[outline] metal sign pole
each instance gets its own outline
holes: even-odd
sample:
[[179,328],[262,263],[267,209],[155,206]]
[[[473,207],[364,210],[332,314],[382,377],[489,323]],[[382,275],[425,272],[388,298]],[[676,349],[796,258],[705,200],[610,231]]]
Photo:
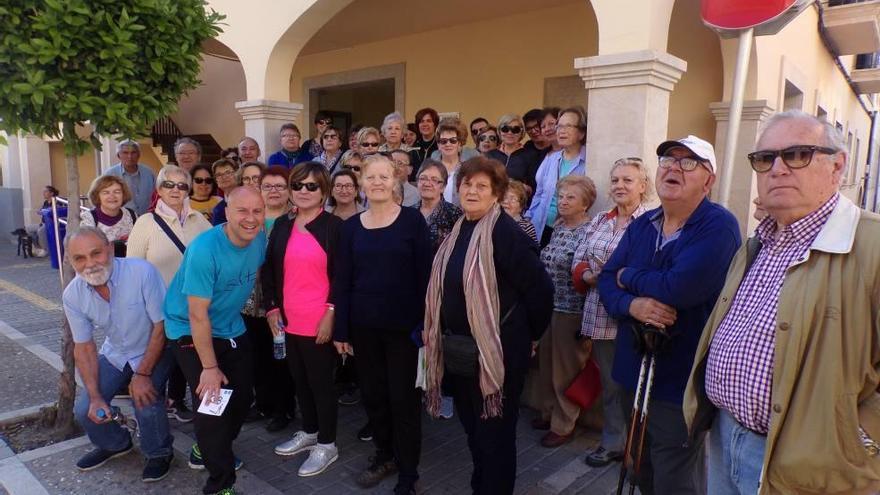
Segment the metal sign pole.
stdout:
[[733,179],[733,171],[744,98],[746,80],[754,31],[753,27],[740,31],[737,59],[732,91],[725,145],[720,191],[720,203],[726,208],[730,209],[730,197]]

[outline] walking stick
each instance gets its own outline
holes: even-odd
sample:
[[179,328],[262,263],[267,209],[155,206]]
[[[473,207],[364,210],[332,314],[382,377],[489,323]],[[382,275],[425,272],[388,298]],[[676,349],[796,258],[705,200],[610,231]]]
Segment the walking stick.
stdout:
[[630,424],[624,449],[623,460],[620,471],[618,485],[616,495],[622,495],[624,485],[627,473],[627,460],[631,453],[634,433],[636,429],[639,418],[640,400],[644,382],[647,365],[648,355],[644,354],[641,361],[636,393],[634,398]]
[[[649,358],[649,368],[645,390],[643,404],[641,410],[639,442],[636,448],[636,457],[633,467],[634,480],[637,480],[639,475],[647,429],[649,402],[653,383],[656,360],[652,351]],[[630,483],[629,495],[633,495],[635,490],[635,482]]]

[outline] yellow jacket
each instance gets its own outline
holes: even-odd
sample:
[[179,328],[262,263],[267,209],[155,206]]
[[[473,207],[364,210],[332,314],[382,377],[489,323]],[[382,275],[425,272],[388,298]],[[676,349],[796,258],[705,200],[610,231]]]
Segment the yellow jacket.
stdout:
[[[842,196],[804,259],[787,271],[779,297],[771,402],[771,416],[763,463],[760,494],[804,493],[841,494],[877,493],[880,489],[880,456],[868,457],[857,432],[860,424],[873,440],[880,441],[880,395],[877,391],[880,380],[880,216],[861,210]],[[709,347],[715,332],[726,314],[745,274],[760,249],[758,238],[752,238],[739,250],[729,269],[726,282],[702,335],[684,398],[685,419],[692,434],[711,427],[716,410],[705,394],[705,368]]]

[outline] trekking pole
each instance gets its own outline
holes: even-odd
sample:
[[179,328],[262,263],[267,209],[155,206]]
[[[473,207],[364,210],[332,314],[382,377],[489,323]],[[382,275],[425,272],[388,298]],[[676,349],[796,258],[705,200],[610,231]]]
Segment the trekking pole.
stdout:
[[640,428],[638,444],[636,448],[636,456],[634,460],[633,470],[634,478],[630,484],[629,495],[633,495],[636,487],[636,481],[639,475],[648,423],[648,416],[649,402],[652,389],[656,362],[654,352],[649,352],[649,367],[641,410],[641,416],[639,424]]
[[621,466],[616,494],[622,495],[624,485],[627,473],[627,459],[630,457],[634,434],[640,415],[639,413],[640,407],[640,401],[646,373],[647,365],[647,354],[643,354],[641,362],[636,392],[633,403],[633,407],[631,415],[630,427],[627,436],[624,450],[623,459]]

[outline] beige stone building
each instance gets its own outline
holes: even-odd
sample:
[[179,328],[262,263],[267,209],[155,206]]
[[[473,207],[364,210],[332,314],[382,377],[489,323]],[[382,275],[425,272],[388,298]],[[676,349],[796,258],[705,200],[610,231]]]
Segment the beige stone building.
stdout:
[[[397,109],[411,121],[417,109],[427,106],[469,120],[481,115],[494,122],[504,113],[522,113],[532,107],[582,105],[588,109],[588,169],[601,191],[607,184],[608,169],[616,158],[627,156],[653,157],[656,145],[667,138],[695,134],[715,143],[718,158],[722,158],[737,50],[737,39],[723,39],[701,23],[699,0],[446,0],[438,3],[421,0],[209,0],[212,8],[227,15],[221,36],[205,45],[201,71],[202,85],[181,100],[178,112],[169,117],[182,134],[206,136],[222,147],[234,146],[242,135],[254,136],[261,145],[264,158],[278,147],[278,127],[293,120],[308,137],[316,110],[333,110],[335,120],[378,125],[384,115]],[[796,108],[826,118],[843,131],[850,149],[849,167],[842,188],[843,194],[872,208],[876,205],[877,146],[871,135],[880,78],[872,57],[862,57],[857,65],[856,54],[880,52],[880,0],[855,3],[828,1],[808,5],[777,35],[755,37],[752,46],[729,205],[745,231],[754,225],[749,215],[756,182],[745,156],[752,149],[760,123],[775,111]],[[52,183],[64,191],[65,175],[62,146],[35,136],[11,136],[1,154],[3,199],[19,222],[32,223],[44,184]],[[107,136],[103,151],[80,157],[80,180],[83,191],[99,172],[115,163],[115,140]],[[144,140],[142,162],[157,168],[168,159],[149,137]]]

